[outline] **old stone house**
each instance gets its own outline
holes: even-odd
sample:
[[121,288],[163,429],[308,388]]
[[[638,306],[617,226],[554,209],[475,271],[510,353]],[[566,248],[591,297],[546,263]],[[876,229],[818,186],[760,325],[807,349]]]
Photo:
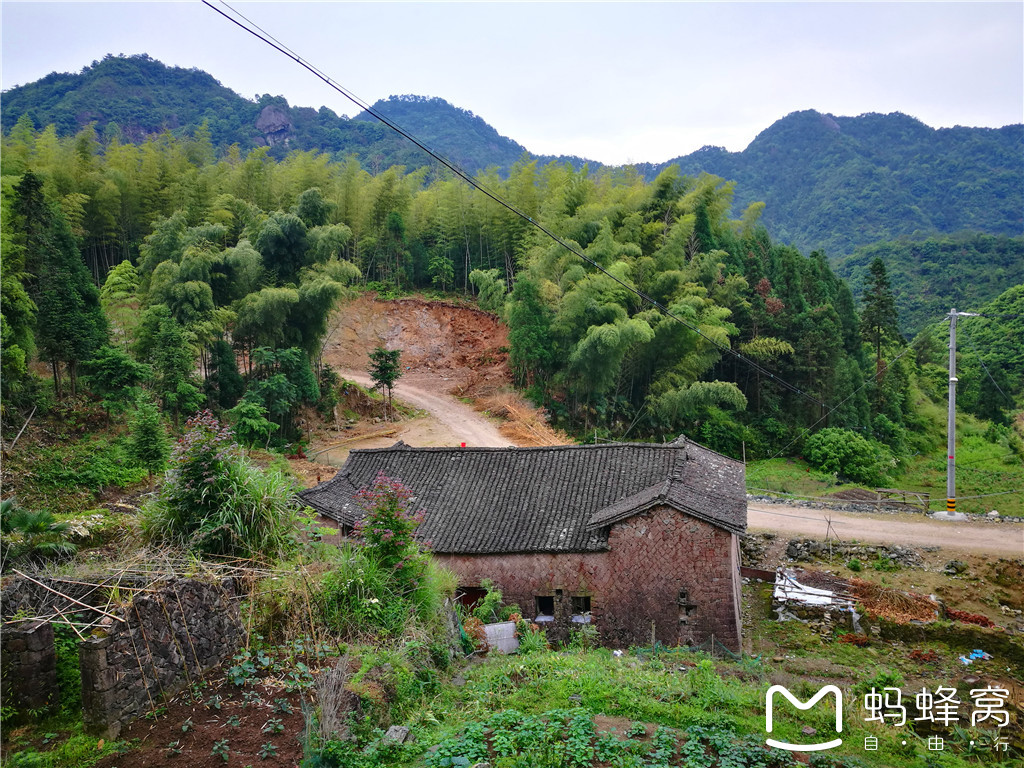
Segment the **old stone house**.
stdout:
[[565,637],[573,622],[594,622],[607,646],[650,645],[652,638],[666,645],[703,643],[711,638],[738,650],[741,636],[739,536],[746,530],[744,465],[682,438],[664,445],[635,443],[531,448],[412,448],[400,442],[387,449],[354,450],[333,479],[301,493],[304,502],[347,532],[363,513],[354,496],[358,489],[369,486],[380,471],[403,482],[413,492],[413,506],[426,516],[418,534],[432,543],[435,556],[458,575],[461,588],[472,590],[489,577],[503,590],[506,601],[519,604],[528,618],[538,617],[555,637]]

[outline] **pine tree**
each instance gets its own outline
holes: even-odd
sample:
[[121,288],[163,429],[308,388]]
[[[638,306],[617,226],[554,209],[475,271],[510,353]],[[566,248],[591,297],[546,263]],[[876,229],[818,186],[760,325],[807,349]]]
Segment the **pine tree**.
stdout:
[[153,475],[163,470],[170,454],[170,444],[158,410],[155,405],[143,398],[139,398],[134,415],[129,424],[129,437],[127,451],[129,458],[148,472],[150,491],[153,487]]
[[392,411],[391,392],[396,381],[402,374],[400,364],[400,350],[389,350],[378,346],[370,354],[370,367],[368,372],[374,382],[375,386],[386,390],[386,418]]
[[41,359],[51,362],[57,396],[61,393],[60,365],[65,365],[69,376],[72,395],[77,391],[77,363],[89,357],[106,342],[108,332],[106,320],[100,307],[98,290],[92,281],[73,236],[62,214],[45,200],[40,179],[29,171],[15,188],[16,227],[25,255],[27,269],[31,277],[28,282],[29,294],[38,309],[35,337]]
[[862,298],[861,329],[862,337],[874,346],[876,360],[875,407],[876,413],[882,410],[882,382],[885,372],[885,364],[882,354],[883,342],[896,340],[899,336],[897,325],[898,316],[895,301],[887,275],[884,262],[879,258],[874,258],[869,267],[869,275]]

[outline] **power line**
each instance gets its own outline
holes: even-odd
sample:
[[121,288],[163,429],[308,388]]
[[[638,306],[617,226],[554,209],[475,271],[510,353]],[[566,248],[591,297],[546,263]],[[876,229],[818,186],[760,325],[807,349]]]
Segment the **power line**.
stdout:
[[247,23],[240,21],[211,4],[208,0],[202,0],[205,5],[253,36],[294,61],[333,89],[418,147],[470,185],[500,205],[534,226],[559,245],[658,310],[667,317],[679,323],[704,339],[721,352],[729,354],[742,361],[782,387],[813,402],[821,408],[828,408],[827,404],[788,382],[739,352],[720,343],[696,326],[691,324],[645,293],[617,277],[544,226],[475,179],[458,166],[429,147],[413,135],[357,97],[327,75],[260,28],[222,0],[222,4]]
[[[837,409],[851,399],[869,385],[875,377],[874,375],[869,375],[860,386],[841,401],[834,407],[826,411],[821,417],[811,424],[803,429],[801,433],[790,441],[789,443],[769,458],[769,460],[777,458],[782,455],[791,447],[804,437],[811,430],[820,423],[826,419]],[[917,339],[907,345],[905,349],[889,362],[890,365],[896,362],[912,349],[917,340]]]
[[969,334],[966,337],[967,341],[988,378],[996,388],[1011,405],[1015,405],[1013,399],[1003,391],[999,385],[992,376],[981,354],[978,350]]

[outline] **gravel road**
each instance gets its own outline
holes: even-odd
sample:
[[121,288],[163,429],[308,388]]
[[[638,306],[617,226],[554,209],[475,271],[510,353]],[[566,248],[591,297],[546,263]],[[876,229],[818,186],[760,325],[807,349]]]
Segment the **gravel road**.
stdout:
[[862,542],[893,544],[904,546],[939,546],[945,549],[987,553],[999,556],[1024,557],[1024,524],[975,520],[964,522],[949,522],[905,514],[829,512],[781,505],[748,503],[748,527],[753,530],[765,530],[793,536],[802,535],[824,540],[830,517],[833,534],[844,540],[855,539]]

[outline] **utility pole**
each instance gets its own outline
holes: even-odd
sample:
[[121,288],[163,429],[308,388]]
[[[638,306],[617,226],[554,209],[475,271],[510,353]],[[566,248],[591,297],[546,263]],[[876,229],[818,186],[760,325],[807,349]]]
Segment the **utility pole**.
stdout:
[[956,516],[955,503],[955,417],[956,387],[958,380],[956,376],[956,326],[958,317],[965,317],[980,316],[976,313],[964,312],[959,312],[954,308],[950,308],[949,373],[948,417],[947,426],[947,498],[946,515],[951,518]]

